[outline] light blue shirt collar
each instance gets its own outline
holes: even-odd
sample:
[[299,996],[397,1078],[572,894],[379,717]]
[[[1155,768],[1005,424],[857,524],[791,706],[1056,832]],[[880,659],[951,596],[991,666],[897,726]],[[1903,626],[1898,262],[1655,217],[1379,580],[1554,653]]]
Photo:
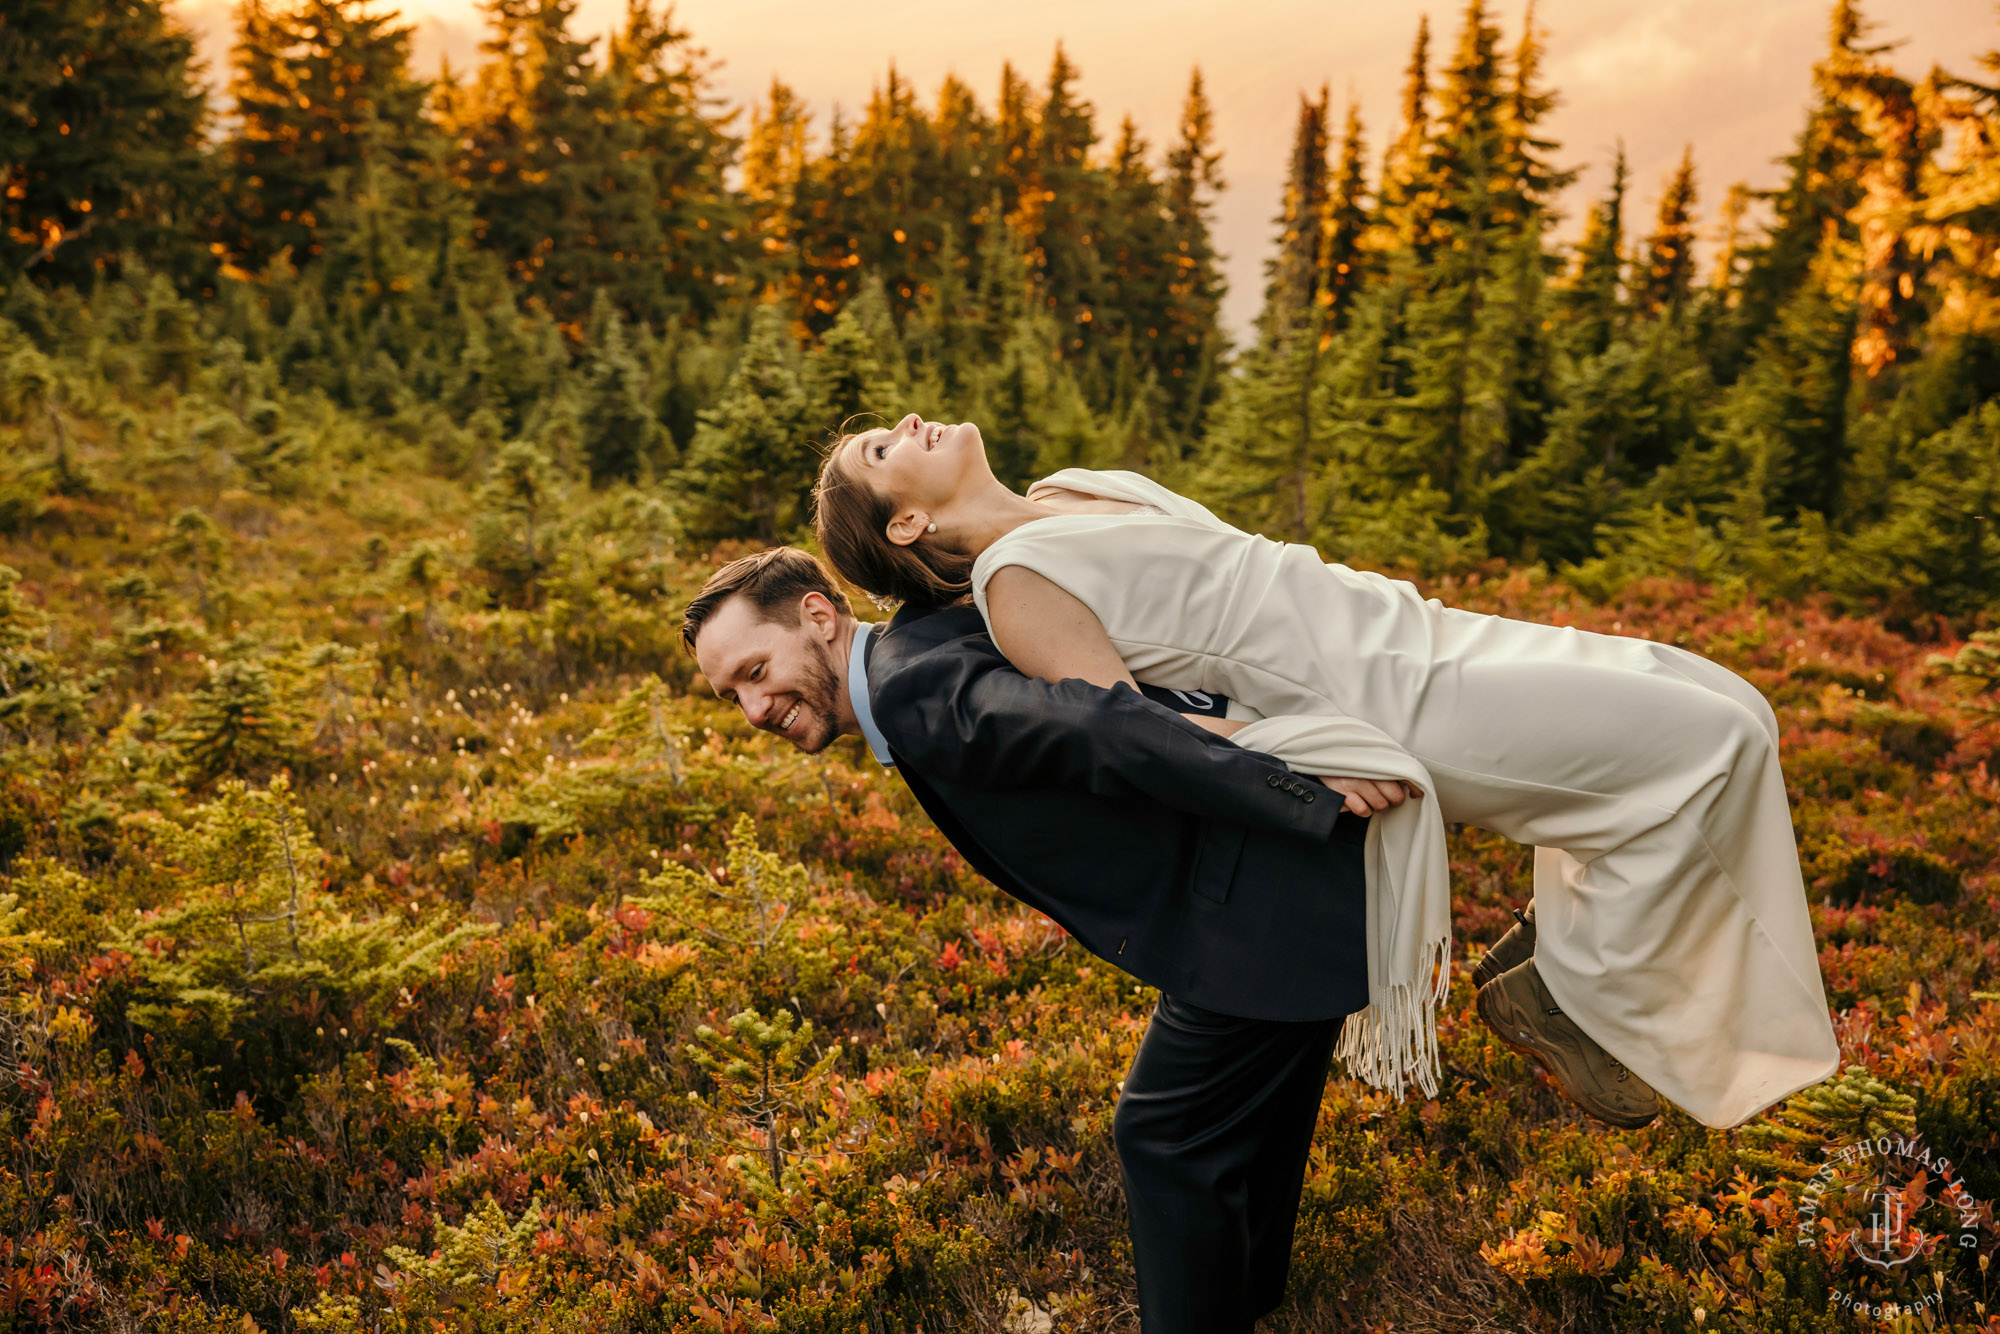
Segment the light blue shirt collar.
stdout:
[[870,703],[866,666],[866,646],[869,636],[879,628],[875,623],[859,622],[852,640],[848,669],[847,685],[851,708],[861,732],[870,750],[879,763],[886,767],[895,767],[887,742],[874,720]]

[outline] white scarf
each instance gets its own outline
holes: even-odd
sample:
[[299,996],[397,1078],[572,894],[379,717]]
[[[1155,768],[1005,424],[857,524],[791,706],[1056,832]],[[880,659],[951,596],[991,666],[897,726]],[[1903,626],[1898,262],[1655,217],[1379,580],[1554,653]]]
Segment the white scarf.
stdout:
[[1237,745],[1274,756],[1300,774],[1410,781],[1426,794],[1371,816],[1366,841],[1366,928],[1370,1004],[1346,1019],[1336,1052],[1350,1073],[1375,1087],[1400,1095],[1411,1081],[1428,1097],[1437,1097],[1439,1072],[1435,1009],[1449,990],[1452,923],[1448,857],[1436,790],[1424,765],[1378,728],[1349,717],[1279,716],[1253,722],[1230,737]]

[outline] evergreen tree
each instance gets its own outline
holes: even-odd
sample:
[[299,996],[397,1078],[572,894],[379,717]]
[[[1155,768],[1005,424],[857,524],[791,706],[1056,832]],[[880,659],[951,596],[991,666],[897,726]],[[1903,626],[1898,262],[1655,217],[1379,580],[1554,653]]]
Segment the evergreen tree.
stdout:
[[1157,360],[1178,436],[1193,438],[1202,414],[1218,390],[1217,368],[1225,345],[1218,324],[1223,285],[1211,234],[1214,200],[1224,187],[1220,152],[1214,148],[1213,115],[1198,66],[1192,73],[1179,124],[1179,137],[1167,155],[1164,204],[1172,236],[1171,262],[1175,269],[1170,289],[1172,298]]
[[1129,116],[1123,118],[1108,166],[1098,248],[1108,282],[1104,298],[1092,318],[1096,333],[1120,360],[1114,400],[1128,400],[1136,388],[1130,381],[1143,376],[1156,382],[1172,365],[1163,342],[1173,325],[1178,252],[1173,219],[1166,209],[1163,187],[1146,162],[1148,147]]
[[948,226],[941,241],[934,274],[922,289],[919,302],[904,325],[904,335],[917,384],[914,390],[918,399],[948,413],[950,404],[965,402],[964,392],[982,357],[982,322],[975,300],[970,263],[962,251],[957,230]]
[[938,91],[934,121],[943,177],[948,182],[963,183],[970,192],[963,198],[983,200],[998,180],[994,123],[981,106],[973,90],[954,75],[948,75]]
[[1437,129],[1431,144],[1429,174],[1439,207],[1431,229],[1433,239],[1461,247],[1491,250],[1490,228],[1516,221],[1503,210],[1515,186],[1506,173],[1509,141],[1502,67],[1497,47],[1500,32],[1491,23],[1486,0],[1467,0],[1458,46],[1444,72]]
[[1794,296],[1753,351],[1750,361],[1719,406],[1724,457],[1730,461],[1728,476],[1761,478],[1763,511],[1785,522],[1804,509],[1832,518],[1843,482],[1850,363],[1849,350],[1854,324],[1854,307],[1809,284]]
[[1616,150],[1610,187],[1606,195],[1592,205],[1586,217],[1585,230],[1577,247],[1574,274],[1560,301],[1567,319],[1567,344],[1573,355],[1592,358],[1605,352],[1623,316],[1623,212],[1628,183],[1625,153],[1621,141]]
[[11,0],[0,22],[0,191],[0,259],[8,270],[51,285],[88,286],[99,273],[115,273],[136,260],[189,281],[210,273],[199,227],[213,176],[202,151],[206,106],[192,68],[194,40],[158,0]]
[[1315,335],[1262,341],[1243,356],[1240,368],[1216,407],[1198,489],[1238,526],[1286,541],[1308,541],[1316,518],[1312,503],[1312,487],[1327,457],[1315,400],[1321,353],[1320,339]]
[[917,104],[913,89],[891,64],[885,84],[876,87],[852,144],[853,187],[856,203],[855,250],[863,268],[883,285],[893,308],[906,313],[915,304],[926,277],[933,271],[945,224],[944,204],[956,183],[947,183],[935,127]]
[[426,159],[432,132],[422,113],[428,89],[407,74],[411,27],[396,25],[393,15],[368,14],[365,0],[241,0],[229,87],[235,110],[235,130],[224,149],[231,176],[223,242],[236,265],[256,273],[281,252],[303,265],[320,253],[320,227],[327,202],[364,166],[408,169]]
[[53,490],[59,494],[75,496],[89,495],[93,485],[73,456],[65,417],[67,392],[57,364],[33,346],[23,346],[0,367],[0,405],[12,420],[38,426],[46,422],[51,450],[49,469]]
[[644,372],[631,347],[625,325],[606,293],[599,291],[593,308],[589,341],[583,360],[584,395],[582,452],[593,486],[613,480],[638,480],[673,462],[674,442],[648,406]]
[[1328,95],[1324,85],[1317,101],[1301,97],[1289,160],[1281,214],[1273,221],[1278,230],[1276,255],[1266,263],[1267,286],[1259,333],[1266,342],[1286,338],[1310,325],[1308,336],[1318,338],[1325,275],[1329,193],[1328,140]]
[[782,293],[785,300],[797,300],[801,192],[808,168],[806,140],[811,114],[790,87],[774,77],[765,104],[754,108],[745,145],[741,189],[750,210],[749,228],[758,252],[758,271],[763,275],[767,292]]
[[164,550],[189,577],[194,586],[200,615],[205,622],[212,618],[214,586],[218,575],[227,567],[229,543],[219,526],[204,512],[190,507],[178,511],[170,522]]
[[91,687],[76,680],[64,670],[58,655],[48,645],[49,618],[19,590],[20,572],[0,563],[0,738],[30,741],[47,727],[60,739],[63,734],[80,730],[88,718],[84,707]]
[[213,666],[206,680],[190,695],[187,715],[170,736],[190,783],[199,787],[224,777],[249,778],[267,774],[297,758],[298,737],[294,709],[267,664],[240,648]]
[[740,536],[773,545],[800,530],[810,519],[810,495],[820,459],[812,438],[834,422],[816,422],[799,370],[797,350],[784,315],[774,305],[759,308],[738,363],[713,408],[704,411],[676,478],[685,509],[684,523],[690,534],[705,542]]
[[1725,304],[1734,298],[1739,276],[1738,272],[1744,219],[1752,199],[1752,193],[1744,182],[1737,182],[1729,188],[1719,213],[1719,241],[1713,263],[1710,286],[1717,299]]
[[994,132],[996,153],[996,184],[1000,187],[1003,216],[1011,216],[1020,205],[1034,171],[1036,124],[1033,89],[1016,71],[1010,62],[1003,62]]
[[[1506,322],[1520,307],[1521,262],[1526,246],[1539,247],[1539,230],[1532,219],[1525,230],[1510,234],[1501,217],[1495,187],[1508,184],[1499,171],[1504,143],[1498,33],[1488,19],[1485,0],[1469,0],[1457,49],[1445,72],[1437,128],[1428,163],[1435,209],[1430,218],[1428,287],[1411,302],[1403,339],[1412,365],[1402,409],[1406,457],[1455,510],[1468,503],[1480,478],[1498,461],[1512,457],[1523,442],[1514,441],[1518,388],[1515,381],[1522,330]],[[1511,270],[1501,281],[1495,272],[1504,264]]]
[[1924,115],[1950,143],[1950,152],[1927,161],[1918,186],[1926,205],[1908,234],[1908,244],[1930,256],[1929,283],[1936,331],[1953,334],[1989,334],[2000,325],[2000,213],[1992,201],[2000,199],[2000,49],[1977,58],[1982,80],[1927,79],[1919,90]]
[[828,434],[840,429],[849,418],[862,413],[885,413],[894,410],[894,387],[878,357],[877,347],[857,312],[858,300],[840,313],[818,348],[808,354],[802,379],[806,398],[806,418]]
[[1052,63],[1047,92],[1037,109],[1028,167],[1012,221],[1023,238],[1036,299],[1053,314],[1064,335],[1058,350],[1065,357],[1080,355],[1091,336],[1094,308],[1102,298],[1101,265],[1096,246],[1096,222],[1102,211],[1098,188],[1086,159],[1097,138],[1091,105],[1077,96],[1074,87],[1080,74],[1058,43]]
[[1546,435],[1525,458],[1494,485],[1487,510],[1497,549],[1515,559],[1537,559],[1555,565],[1583,562],[1597,554],[1600,533],[1635,507],[1650,508],[1649,482],[1703,445],[1702,422],[1713,392],[1706,364],[1685,322],[1653,322],[1617,331],[1601,351],[1569,360],[1552,385]]
[[1857,324],[1853,353],[1858,367],[1871,379],[1911,354],[1923,309],[1921,295],[1927,264],[1923,246],[1914,243],[1910,228],[1924,207],[1918,197],[1924,170],[1938,148],[1941,131],[1928,104],[1936,99],[1919,97],[1916,88],[1879,59],[1890,47],[1860,44],[1868,28],[1854,5],[1842,4],[1836,11],[1836,39],[1819,75],[1825,91],[1853,114],[1868,142],[1857,179],[1861,196],[1848,216],[1856,231],[1858,277]]
[[1850,595],[1865,601],[1887,593],[1895,613],[1935,613],[1969,626],[2000,611],[2000,524],[1993,519],[2000,502],[2000,405],[1989,401],[1912,449],[1904,462],[1905,473],[1882,521],[1860,532],[1831,569],[1832,578]]
[[[719,112],[708,78],[708,64],[686,30],[674,27],[671,4],[655,11],[651,0],[627,0],[626,22],[609,39],[606,66],[617,123],[631,139],[619,141],[621,150],[639,164],[642,193],[625,222],[625,234],[605,238],[613,262],[636,277],[650,267],[660,269],[666,286],[660,311],[706,319],[717,311],[723,298],[744,286],[746,216],[724,181],[742,145],[726,128],[734,113]],[[650,253],[617,249],[628,237],[656,241]],[[636,307],[630,313],[644,317],[650,312]]]
[[1499,208],[1503,221],[1523,224],[1530,214],[1547,211],[1556,196],[1576,179],[1576,171],[1553,168],[1546,156],[1558,146],[1552,141],[1536,137],[1538,128],[1558,103],[1557,95],[1540,85],[1544,48],[1542,34],[1537,30],[1535,4],[1530,0],[1524,16],[1522,38],[1514,54],[1504,119],[1504,135],[1500,158]]
[[1847,218],[1861,198],[1860,165],[1867,153],[1867,140],[1853,111],[1842,102],[1829,72],[1850,60],[1863,26],[1854,0],[1836,0],[1830,22],[1829,55],[1814,67],[1816,101],[1786,163],[1787,177],[1780,189],[1759,196],[1771,205],[1774,216],[1764,240],[1743,250],[1746,265],[1732,319],[1719,330],[1709,350],[1719,379],[1728,380],[1745,364],[1747,354],[1809,278],[1826,248],[1853,245],[1855,230]]
[[502,601],[532,608],[538,599],[538,583],[550,564],[546,522],[560,495],[560,483],[549,456],[527,440],[516,440],[505,445],[497,455],[478,494],[479,511],[474,523],[474,565],[486,574]]
[[1654,229],[1645,242],[1645,255],[1636,285],[1635,306],[1641,314],[1658,317],[1678,314],[1685,304],[1693,287],[1695,231],[1693,217],[1695,187],[1692,148],[1690,144],[1664,188]]
[[1367,187],[1362,124],[1358,104],[1350,103],[1342,136],[1339,159],[1333,173],[1325,219],[1322,270],[1329,319],[1336,327],[1344,322],[1353,299],[1366,277],[1364,248],[1370,217],[1366,202]]
[[653,322],[680,313],[707,316],[738,276],[739,215],[719,184],[736,146],[702,111],[705,86],[700,67],[684,49],[686,35],[644,3],[632,5],[604,63],[568,30],[576,0],[485,0],[490,35],[481,47],[488,57],[471,89],[446,88],[441,116],[459,146],[455,171],[476,202],[480,242],[495,251],[518,283],[563,318],[580,319],[598,288],[607,290],[623,313]]
[[1436,207],[1427,161],[1430,130],[1429,16],[1421,15],[1401,97],[1399,130],[1385,157],[1380,190],[1380,213],[1384,234],[1379,247],[1385,250],[1413,249],[1422,256],[1431,244],[1430,218]]

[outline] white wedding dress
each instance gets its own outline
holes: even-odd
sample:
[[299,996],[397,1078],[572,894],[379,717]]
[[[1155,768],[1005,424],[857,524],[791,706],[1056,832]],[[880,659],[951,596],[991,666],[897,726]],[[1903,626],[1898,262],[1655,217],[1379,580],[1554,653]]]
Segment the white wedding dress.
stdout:
[[1838,1061],[1778,758],[1776,717],[1757,690],[1728,670],[1675,646],[1446,608],[1405,582],[1324,562],[1313,549],[1246,534],[1137,473],[1066,469],[1038,484],[1155,508],[1156,512],[1056,516],[1022,525],[991,545],[974,563],[972,592],[983,617],[987,581],[1006,564],[1031,567],[1092,607],[1135,678],[1161,687],[1222,693],[1266,717],[1234,738],[1304,772],[1414,778],[1428,795],[1375,817],[1369,834],[1371,1013],[1350,1019],[1342,1051],[1353,1071],[1381,1087],[1437,1087],[1433,1005],[1442,993],[1451,926],[1442,823],[1466,822],[1535,846],[1536,965],[1554,998],[1590,1037],[1706,1126],[1730,1127],[1835,1072]]

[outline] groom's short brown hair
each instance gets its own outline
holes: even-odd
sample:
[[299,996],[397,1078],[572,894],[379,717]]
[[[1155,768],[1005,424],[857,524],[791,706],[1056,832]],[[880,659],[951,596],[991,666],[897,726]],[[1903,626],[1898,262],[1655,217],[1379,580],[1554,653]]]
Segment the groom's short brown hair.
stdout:
[[748,599],[760,620],[797,622],[799,601],[807,594],[816,592],[826,597],[842,617],[852,617],[851,604],[822,564],[809,553],[790,547],[776,547],[729,562],[715,571],[684,610],[681,638],[691,655],[704,622],[723,604],[739,593]]

